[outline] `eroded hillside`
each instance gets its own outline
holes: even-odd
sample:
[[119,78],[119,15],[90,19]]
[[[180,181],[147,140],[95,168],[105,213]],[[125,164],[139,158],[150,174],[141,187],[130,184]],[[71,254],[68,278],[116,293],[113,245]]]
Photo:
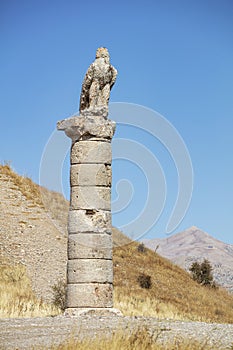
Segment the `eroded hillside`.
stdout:
[[[0,253],[1,261],[13,264],[21,263],[26,266],[27,272],[32,282],[32,286],[37,295],[42,297],[46,300],[50,300],[52,295],[51,286],[55,284],[59,279],[65,280],[66,272],[66,261],[67,257],[66,248],[67,237],[66,226],[62,221],[66,222],[68,205],[61,195],[53,193],[41,188],[29,179],[15,174],[8,165],[0,167],[0,225],[1,245]],[[57,217],[54,211],[46,212],[43,200],[44,195],[51,203],[54,208],[61,208],[62,212],[62,220]]]

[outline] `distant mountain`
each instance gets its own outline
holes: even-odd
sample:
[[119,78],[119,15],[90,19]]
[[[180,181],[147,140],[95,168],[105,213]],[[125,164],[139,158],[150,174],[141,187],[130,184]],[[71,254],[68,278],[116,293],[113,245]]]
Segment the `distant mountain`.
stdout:
[[233,293],[233,245],[224,243],[214,238],[210,235],[195,226],[193,226],[184,231],[162,239],[148,239],[142,240],[146,247],[157,251],[157,253],[167,258],[178,265],[188,270],[191,264],[195,261],[201,261],[205,258],[209,260],[213,267],[213,273],[215,281]]

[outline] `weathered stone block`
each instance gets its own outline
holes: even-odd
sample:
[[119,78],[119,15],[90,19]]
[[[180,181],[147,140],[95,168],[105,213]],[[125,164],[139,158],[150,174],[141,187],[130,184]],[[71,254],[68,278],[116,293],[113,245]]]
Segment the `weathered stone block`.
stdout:
[[107,307],[103,308],[98,307],[92,308],[88,307],[90,308],[67,308],[65,311],[64,316],[75,317],[89,316],[110,317],[123,316],[120,310],[111,307],[105,308]]
[[57,123],[57,130],[64,130],[67,136],[71,138],[73,142],[81,139],[88,138],[100,138],[107,139],[111,140],[114,134],[116,126],[115,122],[105,118],[100,114],[102,110],[95,110],[89,111],[98,115],[88,115],[88,111],[85,111],[85,115],[79,116],[75,116],[62,120]]
[[112,232],[111,227],[111,213],[108,211],[97,210],[93,210],[89,209],[90,210],[70,210],[69,213],[68,226],[68,230],[69,234],[71,233],[86,232],[107,233],[111,233]]
[[82,163],[80,164],[92,163],[96,164],[100,163],[105,164],[111,164],[112,157],[111,148],[111,143],[106,141],[78,141],[73,144],[71,150],[71,164],[75,164]]
[[67,289],[67,296],[66,303],[68,308],[87,307],[113,307],[113,288],[112,284],[88,283],[81,283],[79,284],[68,284]]
[[68,283],[108,283],[106,282],[112,283],[113,277],[112,260],[98,259],[76,259],[68,261],[67,269],[67,273]]
[[68,238],[68,255],[69,259],[88,259],[92,258],[101,259],[112,259],[112,235],[105,233],[104,234],[98,233],[78,233],[76,234],[70,234]]
[[107,187],[85,186],[75,186],[71,188],[71,199],[70,204],[72,209],[93,209],[100,210],[98,209],[107,210],[111,211],[111,189]]
[[111,186],[112,175],[111,171],[111,167],[110,165],[100,164],[73,164],[75,165],[71,165],[70,182],[71,186],[78,186],[76,185],[85,186],[107,186],[105,187]]

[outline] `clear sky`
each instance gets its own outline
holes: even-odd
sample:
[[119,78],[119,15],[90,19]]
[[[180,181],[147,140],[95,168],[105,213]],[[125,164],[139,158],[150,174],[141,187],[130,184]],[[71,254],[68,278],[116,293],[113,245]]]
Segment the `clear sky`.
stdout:
[[[181,222],[171,233],[178,232],[193,225],[197,226],[217,238],[226,242],[233,243],[232,217],[233,213],[233,164],[232,160],[233,140],[233,2],[229,0],[201,0],[87,1],[0,0],[0,43],[1,47],[0,64],[0,111],[1,115],[0,162],[9,161],[17,172],[31,177],[34,181],[38,182],[42,154],[48,140],[56,127],[56,122],[73,114],[78,110],[79,98],[82,81],[89,64],[94,60],[96,49],[100,46],[108,47],[111,57],[111,63],[119,70],[118,78],[111,94],[111,102],[121,102],[140,105],[160,113],[181,136],[189,152],[193,166],[194,184],[191,202],[188,211]],[[167,191],[164,209],[159,219],[148,232],[147,237],[165,237],[166,227],[174,205],[178,189],[177,173],[171,155],[160,141],[144,131],[131,126],[119,125],[114,140],[122,138],[137,141],[157,157],[166,179]],[[146,176],[132,161],[114,159],[113,164],[113,200],[117,196],[115,186],[123,178],[131,182],[134,191],[125,192],[132,196],[130,205],[113,215],[113,224],[119,227],[123,226],[136,215],[140,218],[140,208],[146,201],[146,185],[142,183],[155,172],[154,178],[155,184],[159,175],[152,166],[148,168]],[[63,171],[64,194],[67,196],[69,166],[66,158]],[[144,235],[143,220],[137,224],[138,232],[125,232],[131,235]],[[139,106],[146,128],[148,122],[143,110]],[[118,111],[113,103],[113,115]],[[155,210],[152,205],[148,209],[151,213]]]

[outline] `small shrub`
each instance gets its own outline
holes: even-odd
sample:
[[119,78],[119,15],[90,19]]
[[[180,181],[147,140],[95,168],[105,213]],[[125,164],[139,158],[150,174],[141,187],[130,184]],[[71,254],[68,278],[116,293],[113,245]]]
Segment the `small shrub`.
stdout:
[[147,252],[146,251],[145,245],[142,243],[140,243],[137,247],[138,252],[143,253]]
[[26,272],[24,268],[23,267],[19,265],[20,266],[15,266],[14,269],[6,269],[5,272],[5,281],[7,281],[11,283],[17,283],[24,280],[26,276]]
[[52,286],[53,294],[53,304],[57,307],[64,311],[66,307],[66,284],[64,281],[60,280],[56,283],[56,284]]
[[141,288],[150,289],[152,285],[151,278],[151,276],[144,274],[140,274],[137,279],[138,282]]
[[212,271],[213,269],[210,263],[207,259],[203,259],[205,260],[201,263],[197,262],[194,262],[189,269],[191,271],[192,277],[194,280],[203,285],[207,285],[211,286],[216,287],[216,285],[213,279]]

